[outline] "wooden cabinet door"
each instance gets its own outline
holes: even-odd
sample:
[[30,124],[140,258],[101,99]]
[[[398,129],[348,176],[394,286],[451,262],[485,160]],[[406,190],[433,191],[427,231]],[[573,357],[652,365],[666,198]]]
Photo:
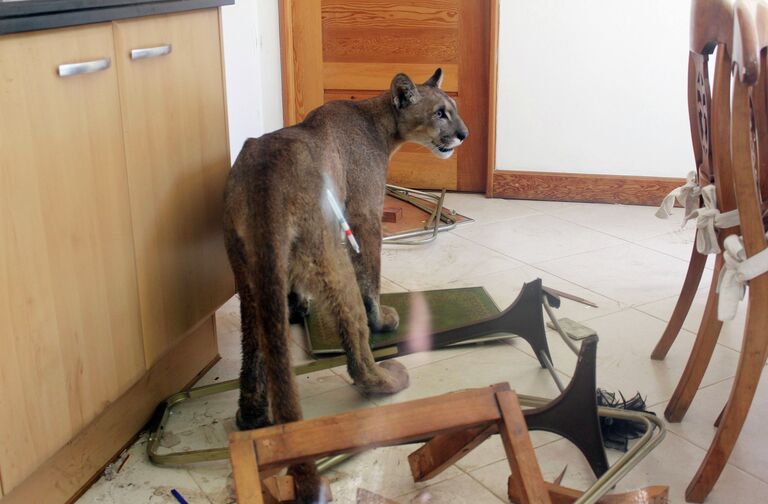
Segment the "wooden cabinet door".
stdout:
[[62,77],[57,75],[58,65],[114,58],[112,31],[110,24],[0,37],[0,466],[6,494],[141,376],[145,370],[139,313],[134,254],[116,72],[114,66],[91,73]]
[[[178,340],[234,294],[234,285],[223,242],[221,217],[223,186],[230,166],[225,109],[218,12],[215,8],[191,12],[115,22],[114,27],[132,212],[146,361],[149,367]],[[170,53],[132,60],[132,50],[170,46]]]
[[284,116],[287,125],[300,121],[313,109],[329,100],[367,98],[388,90],[392,79],[399,72],[407,73],[418,84],[429,78],[438,66],[444,69],[443,89],[456,99],[460,112],[470,131],[469,137],[449,160],[439,160],[425,148],[412,144],[405,145],[391,160],[388,179],[390,183],[416,188],[444,188],[463,191],[484,191],[488,159],[488,98],[491,36],[490,23],[491,0],[396,0],[384,2],[377,0],[281,0],[281,32],[283,55]]

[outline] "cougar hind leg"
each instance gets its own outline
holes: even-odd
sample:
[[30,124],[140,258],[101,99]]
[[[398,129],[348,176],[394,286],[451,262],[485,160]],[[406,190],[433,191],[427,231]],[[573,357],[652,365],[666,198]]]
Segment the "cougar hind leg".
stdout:
[[368,318],[352,263],[345,247],[339,245],[331,233],[325,233],[322,245],[313,248],[312,261],[301,261],[306,265],[310,264],[314,266],[304,270],[314,296],[323,301],[336,321],[343,348],[347,355],[348,370],[356,385],[364,394],[393,394],[406,388],[410,384],[406,368],[396,361],[390,361],[377,365],[370,350]]
[[246,430],[258,428],[270,425],[267,389],[267,378],[255,326],[257,314],[255,301],[250,283],[245,249],[244,244],[234,230],[230,229],[226,234],[226,247],[235,278],[236,288],[240,299],[242,364],[241,363],[239,408],[236,417],[236,422],[239,430]]
[[[288,292],[288,247],[285,243],[269,242],[270,233],[262,233],[258,252],[249,257],[247,272],[248,288],[253,315],[250,338],[244,337],[244,370],[248,367],[259,367],[255,372],[259,377],[266,377],[265,381],[259,381],[258,412],[262,411],[264,398],[268,397],[268,402],[271,407],[272,418],[277,425],[300,420],[302,416],[290,359],[290,350]],[[292,465],[288,471],[294,478],[297,494],[296,503],[318,503],[322,487],[314,462]],[[260,417],[250,417],[243,413],[252,411],[244,408],[243,400],[253,398],[241,383],[241,407],[237,426],[259,426]],[[255,342],[257,353],[252,356],[245,353],[246,338],[250,343]],[[266,394],[260,389],[266,381]],[[250,360],[246,366],[246,356]],[[243,331],[247,330],[244,322]]]

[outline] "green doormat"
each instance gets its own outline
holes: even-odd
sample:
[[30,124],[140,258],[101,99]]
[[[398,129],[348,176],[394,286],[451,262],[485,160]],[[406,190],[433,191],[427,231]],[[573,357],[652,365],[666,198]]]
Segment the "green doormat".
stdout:
[[[446,289],[421,292],[427,302],[431,316],[431,330],[435,332],[470,323],[499,314],[500,311],[483,287],[472,287],[470,288]],[[304,320],[311,352],[316,355],[343,353],[335,323],[321,301],[313,303],[309,316]],[[411,293],[381,294],[381,303],[395,308],[400,316],[400,325],[395,332],[372,333],[369,341],[373,350],[398,344],[405,340],[409,331],[410,299]],[[510,337],[509,333],[482,338],[484,340]]]

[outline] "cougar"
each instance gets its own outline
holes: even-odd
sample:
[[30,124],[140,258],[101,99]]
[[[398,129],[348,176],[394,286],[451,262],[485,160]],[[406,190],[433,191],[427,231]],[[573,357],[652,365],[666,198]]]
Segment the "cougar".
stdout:
[[[469,133],[457,110],[455,101],[440,89],[442,70],[438,69],[423,85],[415,85],[406,74],[395,75],[388,93],[363,101],[334,100],[312,111],[303,122],[245,142],[228,177],[225,192],[225,240],[240,299],[242,331],[242,362],[237,426],[243,430],[302,419],[289,356],[289,313],[306,309],[308,298],[322,299],[337,322],[337,327],[348,362],[348,372],[363,394],[393,394],[410,385],[406,367],[392,359],[376,365],[369,346],[369,331],[395,330],[400,320],[394,309],[379,304],[383,208],[388,160],[405,141],[427,146],[438,158],[448,159]],[[296,480],[298,502],[317,502],[319,481],[314,464],[300,464],[289,469]],[[341,241],[337,220],[327,211],[327,188],[337,195],[360,249],[359,255]]]

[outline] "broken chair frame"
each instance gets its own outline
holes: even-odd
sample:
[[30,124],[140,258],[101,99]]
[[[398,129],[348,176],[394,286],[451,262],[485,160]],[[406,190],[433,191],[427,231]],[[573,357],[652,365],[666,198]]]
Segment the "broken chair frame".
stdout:
[[[249,504],[265,502],[286,502],[295,498],[293,479],[289,476],[271,476],[277,471],[291,464],[359,452],[372,448],[424,442],[423,446],[408,456],[411,471],[415,481],[429,480],[494,434],[500,434],[510,466],[509,493],[518,502],[575,502],[580,504],[597,502],[630,468],[628,463],[617,464],[607,472],[585,493],[544,482],[526,425],[528,421],[519,407],[524,402],[504,383],[485,388],[471,389],[423,399],[243,432],[230,433],[230,442],[233,471],[238,502]],[[646,453],[662,439],[658,434],[652,443],[636,444],[621,460]],[[660,419],[641,414],[646,421],[646,437],[653,437],[654,423],[663,431]],[[528,398],[529,402],[540,403],[545,411],[550,407],[546,399]],[[635,502],[632,494],[618,496],[621,502]],[[612,411],[635,419],[636,413]],[[640,495],[658,492],[657,488],[640,491]]]
[[[439,195],[413,189],[387,184],[385,194],[410,204],[429,214],[423,230],[408,231],[383,237],[383,243],[393,245],[420,245],[432,242],[437,238],[438,233],[454,229],[457,225],[456,211],[444,208],[444,201],[446,192],[444,188]],[[425,202],[430,200],[435,204],[434,209]]]
[[[522,337],[530,344],[542,367],[548,369],[562,394],[553,400],[532,396],[519,396],[522,405],[531,408],[525,411],[528,430],[546,430],[568,439],[580,449],[598,479],[584,494],[578,502],[595,502],[603,495],[663,439],[665,432],[664,424],[653,415],[637,412],[597,407],[596,396],[596,361],[597,335],[584,338],[579,349],[574,342],[580,339],[568,334],[555,317],[552,308],[560,307],[560,296],[583,302],[587,301],[543,286],[541,280],[537,279],[524,285],[516,301],[500,314],[475,322],[433,333],[433,349],[460,343],[494,333],[510,333]],[[237,389],[240,381],[236,379],[199,387],[173,395],[158,407],[151,423],[147,452],[151,461],[158,465],[178,465],[197,462],[226,459],[230,455],[227,447],[161,454],[158,450],[172,408],[182,402]],[[599,422],[600,416],[637,422],[645,427],[644,433],[638,440],[614,465],[609,467],[603,445]],[[577,366],[570,384],[564,388],[556,375],[547,343],[542,306],[551,320],[551,324],[572,351],[578,355]],[[298,375],[344,365],[347,358],[342,355],[296,367],[294,371]],[[382,360],[411,353],[406,343],[373,351],[375,360]],[[323,471],[347,459],[350,455],[342,454],[318,460],[318,470]],[[477,439],[495,434],[491,431],[474,434]],[[434,475],[464,455],[460,455],[455,459],[448,461]],[[433,476],[422,475],[424,480]]]

